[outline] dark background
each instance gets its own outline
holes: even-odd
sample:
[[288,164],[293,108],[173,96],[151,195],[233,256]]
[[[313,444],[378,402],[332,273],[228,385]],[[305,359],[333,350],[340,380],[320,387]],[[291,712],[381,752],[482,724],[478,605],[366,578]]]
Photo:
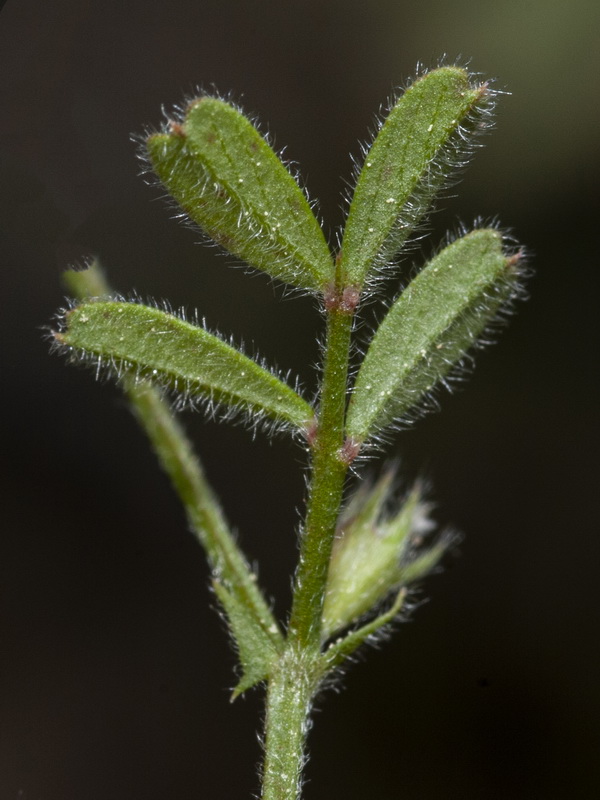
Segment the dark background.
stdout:
[[[318,316],[309,300],[285,299],[264,277],[247,278],[171,218],[157,192],[142,182],[129,135],[161,120],[160,106],[173,104],[196,85],[231,93],[260,118],[300,168],[332,236],[342,220],[342,182],[380,103],[422,63],[461,56],[512,95],[500,96],[497,128],[461,182],[459,199],[447,199],[431,221],[432,239],[420,248],[425,256],[456,221],[497,215],[529,248],[535,270],[530,295],[496,346],[483,353],[465,391],[443,398],[443,410],[396,439],[392,452],[402,458],[406,480],[425,473],[433,484],[437,519],[464,532],[465,540],[443,574],[428,581],[422,596],[430,599],[387,645],[350,670],[343,693],[323,698],[311,738],[306,798],[447,800],[451,798],[591,798],[599,793],[600,624],[596,372],[598,302],[599,62],[600,7],[594,0],[482,2],[303,0],[273,2],[216,0],[111,3],[86,0],[10,0],[0,15],[2,382],[0,781],[0,800],[179,800],[250,797],[258,788],[260,690],[229,706],[234,663],[207,587],[208,571],[175,499],[116,390],[48,355],[41,329],[64,299],[58,275],[68,263],[97,252],[117,287],[201,310],[210,326],[235,334],[314,388]],[[295,534],[304,491],[304,454],[284,439],[275,441],[185,415],[210,477],[250,557],[260,562],[261,578],[284,618],[296,552]]]

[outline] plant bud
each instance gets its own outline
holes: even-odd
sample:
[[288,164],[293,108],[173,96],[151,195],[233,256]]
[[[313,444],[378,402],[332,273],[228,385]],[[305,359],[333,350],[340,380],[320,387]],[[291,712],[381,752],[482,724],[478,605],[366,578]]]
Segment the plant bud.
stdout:
[[435,527],[428,515],[428,505],[423,501],[419,488],[415,487],[402,504],[397,512],[391,516],[387,515],[394,474],[389,470],[374,486],[359,489],[341,519],[330,563],[327,590],[323,613],[323,637],[328,638],[373,610],[394,590],[423,577],[436,565],[443,551],[442,544],[427,549],[422,547],[423,537]]

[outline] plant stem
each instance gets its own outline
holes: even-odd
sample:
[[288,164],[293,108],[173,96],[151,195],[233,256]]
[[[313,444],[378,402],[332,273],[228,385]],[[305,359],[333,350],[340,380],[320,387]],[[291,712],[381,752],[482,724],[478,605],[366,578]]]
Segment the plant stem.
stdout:
[[327,313],[327,333],[321,399],[318,417],[318,424],[313,447],[312,475],[306,519],[295,586],[288,636],[290,641],[314,653],[318,652],[321,642],[321,618],[330,557],[348,464],[340,455],[344,440],[344,419],[346,402],[350,340],[353,318],[351,313],[334,306]]
[[316,683],[313,676],[315,671],[302,650],[293,647],[289,647],[274,668],[270,678],[267,696],[265,730],[265,760],[263,769],[262,800],[298,800],[300,796],[301,775],[304,762],[304,745],[309,725],[309,714]]
[[265,738],[265,753],[262,800],[298,800],[304,757],[304,745],[308,728],[311,703],[322,673],[320,654],[322,625],[321,620],[330,557],[348,465],[340,455],[343,443],[352,315],[336,305],[328,310],[323,378],[317,429],[313,444],[312,474],[305,528],[296,578],[286,650],[274,667],[269,679],[266,707]]

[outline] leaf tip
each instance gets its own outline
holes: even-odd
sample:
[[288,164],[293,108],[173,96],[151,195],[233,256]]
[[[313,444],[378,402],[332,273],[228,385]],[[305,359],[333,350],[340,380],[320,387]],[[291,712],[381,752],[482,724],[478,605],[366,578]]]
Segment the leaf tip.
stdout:
[[493,92],[490,87],[490,81],[484,81],[473,87],[476,93],[476,100],[484,100],[493,96]]
[[520,247],[517,251],[506,256],[505,264],[507,272],[517,274],[520,272],[526,261],[527,256],[524,248]]
[[186,133],[184,129],[182,124],[174,120],[170,120],[168,124],[168,128],[171,135],[184,139],[186,138]]
[[250,685],[246,686],[243,678],[235,687],[231,693],[229,697],[229,702],[232,703],[242,695],[247,689],[252,687]]

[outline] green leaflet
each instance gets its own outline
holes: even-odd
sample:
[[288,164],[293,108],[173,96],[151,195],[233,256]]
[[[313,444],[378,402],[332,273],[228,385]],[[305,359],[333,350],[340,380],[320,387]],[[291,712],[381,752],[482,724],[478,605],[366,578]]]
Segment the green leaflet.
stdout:
[[147,150],[154,170],[170,193],[195,222],[212,238],[230,252],[277,279],[295,286],[313,291],[322,291],[334,278],[334,268],[330,252],[322,231],[303,193],[294,179],[271,148],[246,117],[229,104],[216,98],[204,97],[190,103],[182,124],[173,124],[170,133],[151,135],[147,141]]
[[358,374],[348,409],[346,433],[358,443],[407,412],[446,375],[476,341],[514,291],[519,277],[519,256],[508,256],[503,252],[501,233],[494,229],[478,229],[458,239],[443,249],[408,286],[392,306],[374,336]]
[[453,167],[459,164],[467,148],[464,140],[470,132],[464,125],[474,110],[484,108],[489,96],[486,85],[471,85],[466,70],[453,66],[437,69],[416,80],[403,94],[388,115],[365,158],[356,186],[350,207],[342,244],[341,268],[345,284],[362,287],[371,269],[383,265],[396,255],[432,201],[436,192]]
[[245,691],[268,677],[274,658],[279,654],[274,644],[274,635],[278,633],[276,624],[273,631],[266,632],[251,607],[244,604],[242,595],[227,590],[223,584],[215,580],[213,586],[216,594],[225,610],[233,638],[237,646],[239,660],[243,670],[243,674],[231,697],[232,701]]
[[89,358],[99,369],[103,364],[114,368],[118,374],[133,374],[137,377],[148,378],[176,392],[181,392],[192,401],[202,399],[232,407],[302,430],[310,424],[313,414],[312,407],[290,387],[270,372],[217,337],[200,328],[158,309],[133,303],[100,300],[82,303],[65,314],[63,331],[55,335],[58,342]]

